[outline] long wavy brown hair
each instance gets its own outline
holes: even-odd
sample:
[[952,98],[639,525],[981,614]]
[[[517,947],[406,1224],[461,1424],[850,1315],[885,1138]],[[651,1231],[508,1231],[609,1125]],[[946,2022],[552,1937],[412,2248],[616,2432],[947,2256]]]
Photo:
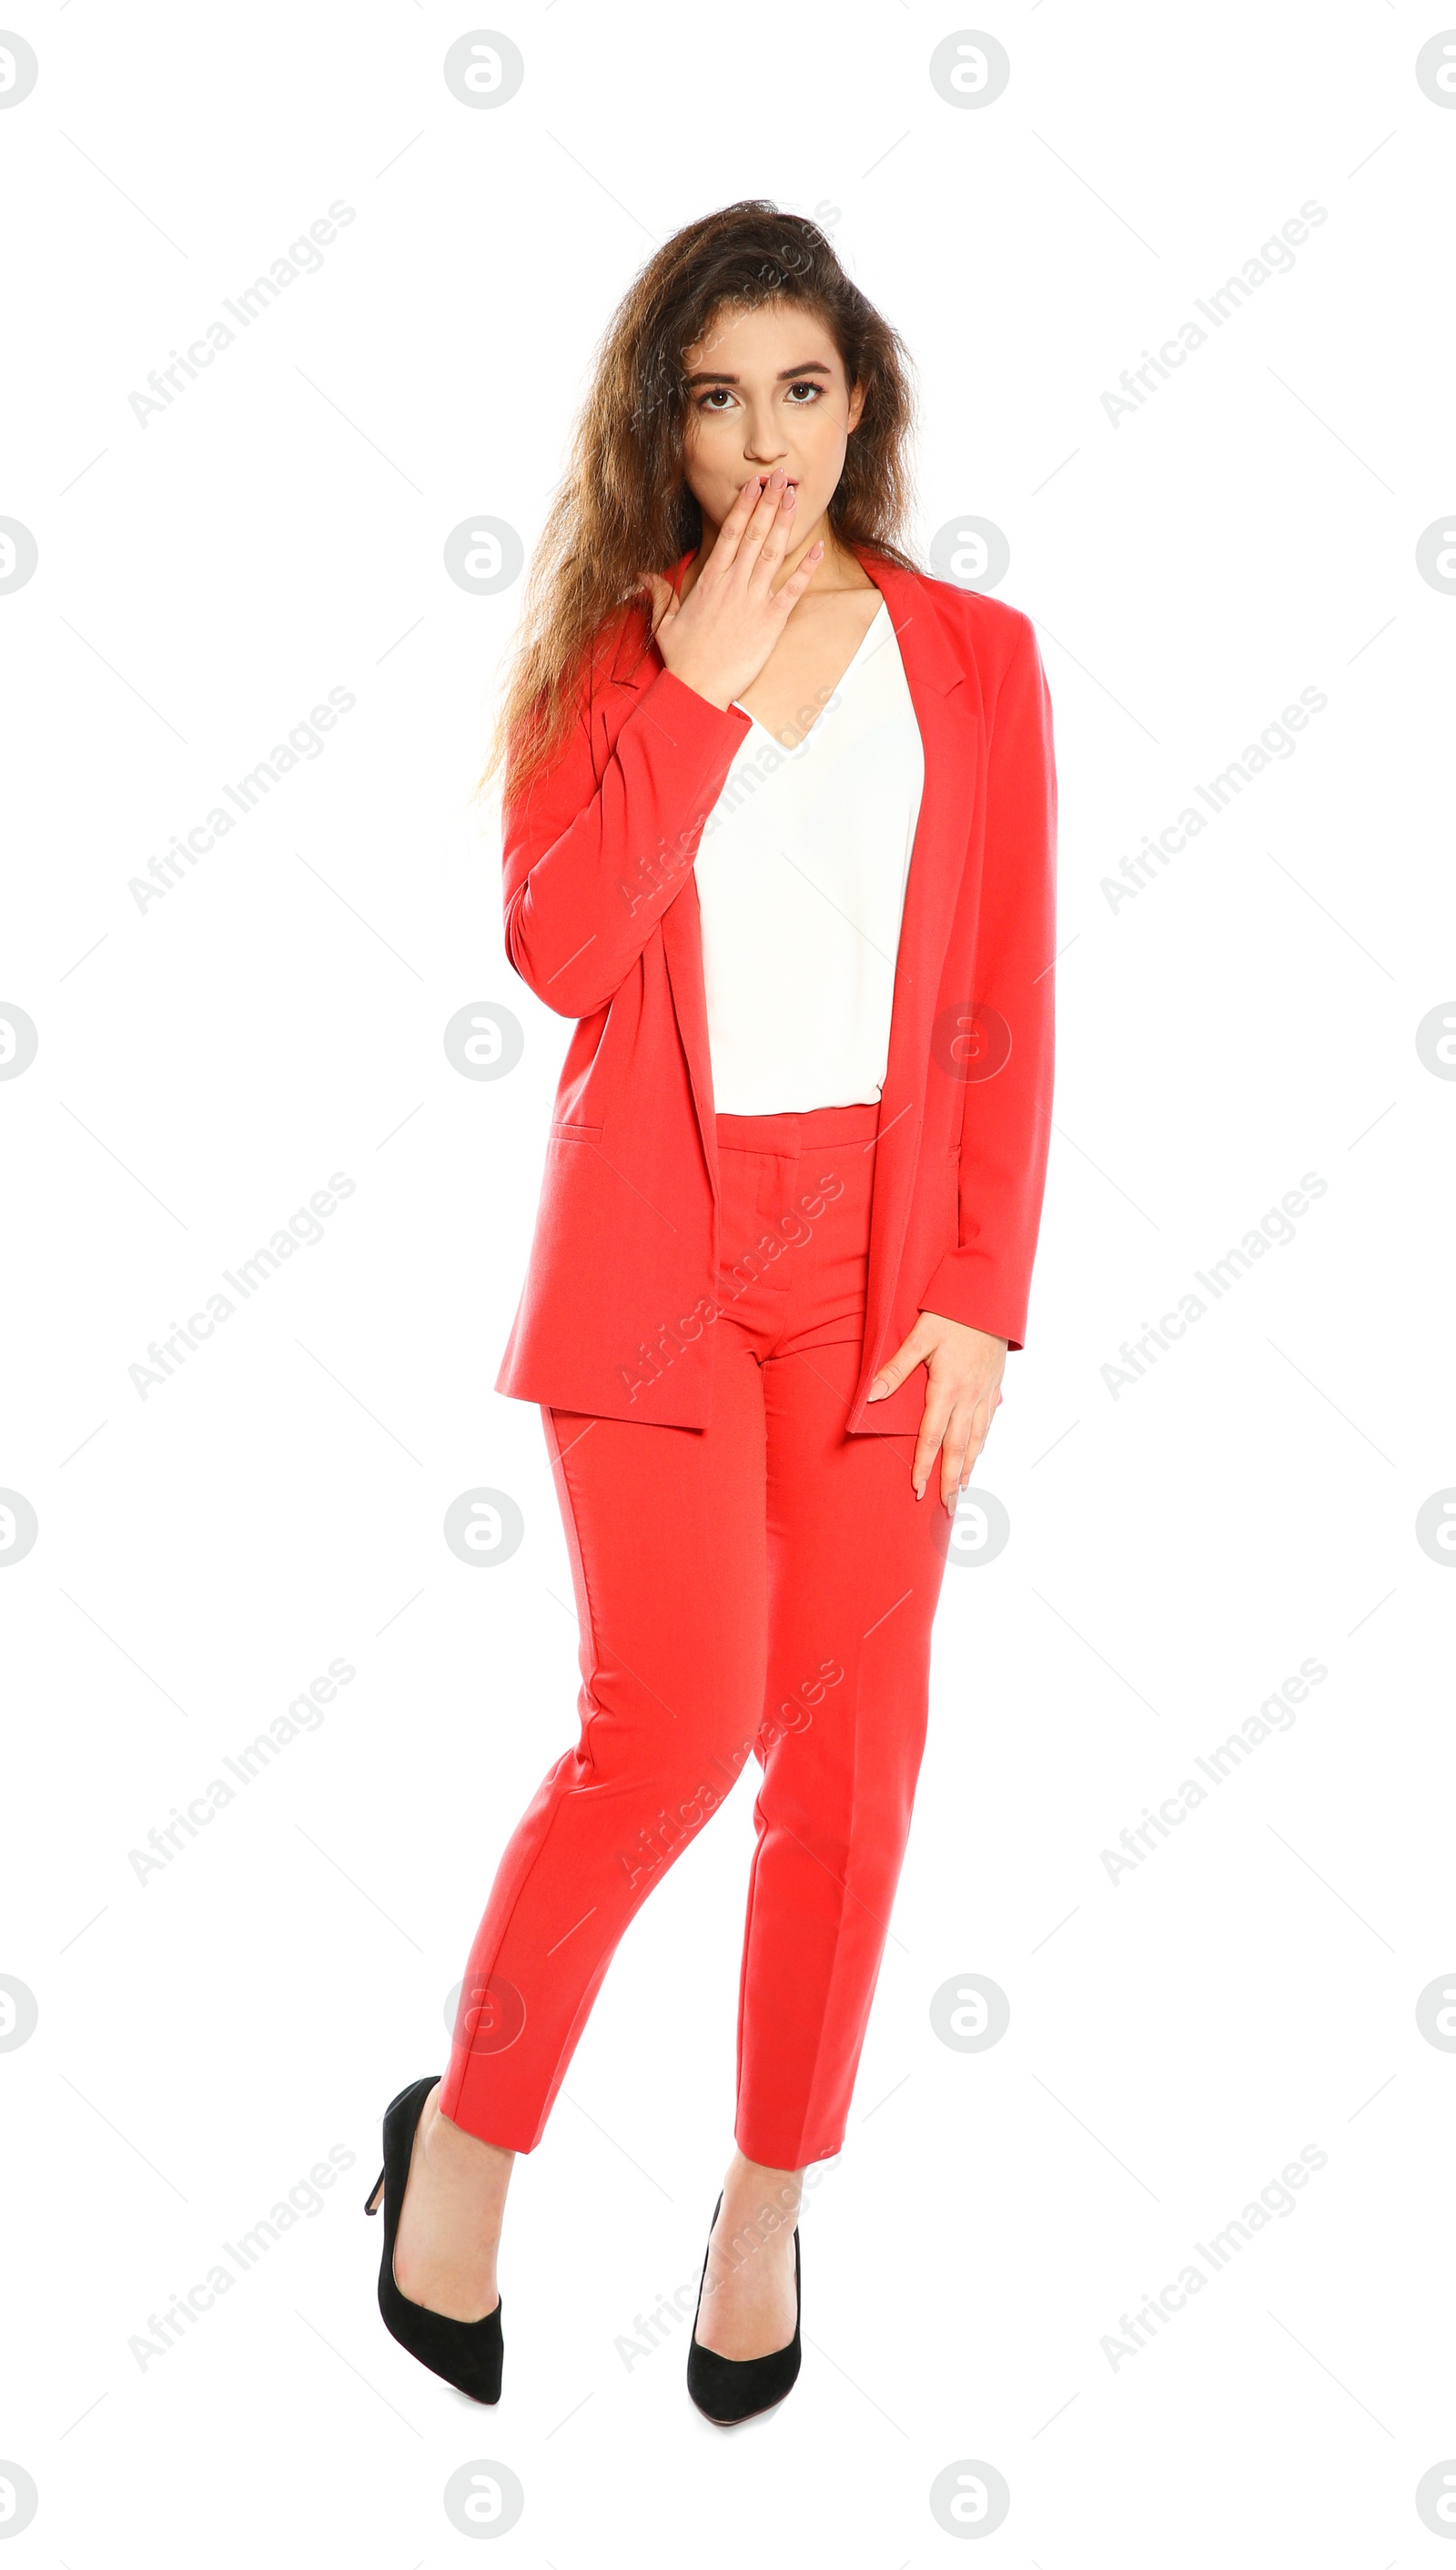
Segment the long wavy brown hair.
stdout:
[[684,477],[684,436],[689,412],[685,360],[723,307],[753,308],[775,300],[803,304],[818,316],[834,340],[849,384],[865,386],[864,405],[827,512],[833,536],[913,570],[919,568],[900,540],[911,497],[906,450],[915,415],[908,356],[897,333],[846,274],[816,223],[756,198],[735,203],[680,229],[656,252],[632,284],[604,333],[563,478],[534,552],[478,795],[500,771],[507,799],[518,795],[552,761],[577,716],[581,684],[599,647],[637,614],[645,648],[651,630],[651,574],[667,574],[703,537],[703,514]]

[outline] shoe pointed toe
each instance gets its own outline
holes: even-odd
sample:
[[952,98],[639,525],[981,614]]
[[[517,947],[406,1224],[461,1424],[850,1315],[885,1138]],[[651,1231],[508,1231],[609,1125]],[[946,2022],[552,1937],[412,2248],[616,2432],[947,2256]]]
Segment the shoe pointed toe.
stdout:
[[[776,2406],[794,2386],[801,2365],[801,2262],[797,2225],[794,2238],[795,2290],[795,2325],[792,2339],[782,2348],[752,2358],[732,2359],[703,2346],[696,2337],[708,2262],[706,2252],[687,2364],[687,2390],[702,2414],[721,2426],[742,2423]],[[721,2194],[709,2232],[716,2226],[723,2199]]]
[[427,2097],[436,2084],[438,2074],[430,2074],[401,2091],[386,2110],[383,2126],[383,2169],[364,2211],[382,2210],[383,2226],[377,2298],[381,2319],[392,2338],[421,2364],[470,2398],[489,2406],[500,2398],[503,2366],[502,2305],[499,2299],[490,2313],[469,2323],[433,2312],[403,2295],[394,2277],[394,2252],[415,2135]]

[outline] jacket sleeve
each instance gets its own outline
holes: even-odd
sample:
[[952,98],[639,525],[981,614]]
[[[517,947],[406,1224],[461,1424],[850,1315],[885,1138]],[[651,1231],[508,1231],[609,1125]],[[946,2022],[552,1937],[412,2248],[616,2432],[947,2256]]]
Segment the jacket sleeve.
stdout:
[[503,815],[505,945],[514,969],[546,1005],[571,1019],[592,1015],[611,999],[631,970],[666,909],[682,890],[705,826],[750,718],[738,708],[721,710],[663,666],[640,693],[618,732],[599,783],[594,767],[588,700],[561,757],[520,796],[508,799]]
[[1010,1034],[1010,1050],[998,1071],[965,1081],[959,1178],[959,1245],[944,1257],[921,1296],[921,1309],[1006,1339],[1011,1350],[1022,1348],[1041,1213],[1052,1119],[1057,802],[1051,703],[1033,628],[1025,618],[993,707],[987,762],[986,803],[974,1006],[987,1014],[982,1033],[995,1050],[998,1016]]

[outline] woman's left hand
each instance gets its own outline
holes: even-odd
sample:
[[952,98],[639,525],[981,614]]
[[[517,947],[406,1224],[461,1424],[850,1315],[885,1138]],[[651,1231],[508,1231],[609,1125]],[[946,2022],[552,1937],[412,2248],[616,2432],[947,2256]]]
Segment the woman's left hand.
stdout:
[[926,1401],[911,1468],[916,1497],[923,1497],[938,1450],[941,1456],[940,1497],[952,1515],[984,1445],[994,1413],[1003,1398],[999,1389],[1009,1342],[940,1316],[923,1312],[896,1354],[876,1373],[867,1398],[872,1402],[893,1392],[919,1362],[926,1363],[929,1377]]

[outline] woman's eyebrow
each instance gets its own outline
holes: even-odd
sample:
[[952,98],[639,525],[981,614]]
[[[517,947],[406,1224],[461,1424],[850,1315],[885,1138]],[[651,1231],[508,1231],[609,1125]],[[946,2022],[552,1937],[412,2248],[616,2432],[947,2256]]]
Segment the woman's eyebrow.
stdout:
[[[736,386],[742,379],[732,374],[711,371],[698,371],[685,377],[684,381],[689,387],[709,383]],[[809,361],[803,364],[780,370],[774,380],[785,381],[813,374],[830,375],[830,367],[820,361]]]

